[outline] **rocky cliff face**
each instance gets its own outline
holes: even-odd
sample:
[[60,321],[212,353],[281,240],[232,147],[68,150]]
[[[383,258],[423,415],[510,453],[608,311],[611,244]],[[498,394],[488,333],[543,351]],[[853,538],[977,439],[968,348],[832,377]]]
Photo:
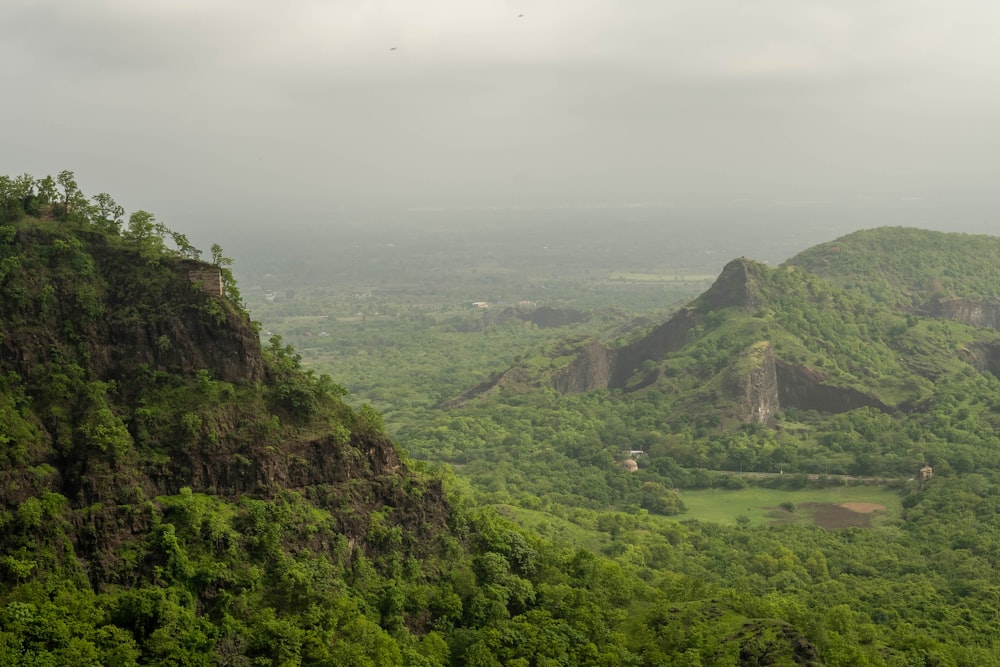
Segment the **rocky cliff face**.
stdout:
[[889,411],[888,407],[876,398],[853,389],[828,384],[826,376],[816,370],[782,361],[776,358],[772,346],[765,341],[753,346],[745,352],[730,371],[733,376],[731,385],[738,399],[738,418],[744,423],[770,424],[781,407],[791,407],[828,413],[842,413],[862,407],[872,407],[882,411]]
[[[768,303],[766,267],[741,257],[729,263],[709,290],[642,337],[618,348],[611,348],[595,340],[580,346],[571,362],[548,377],[549,386],[562,393],[577,393],[600,389],[614,389],[632,392],[651,385],[661,378],[660,362],[692,343],[693,333],[720,319],[720,310],[739,309],[737,316],[745,319]],[[771,424],[781,407],[795,407],[829,413],[843,412],[866,406],[885,411],[890,409],[877,398],[854,389],[835,385],[821,371],[782,361],[766,339],[752,345],[729,361],[729,366],[701,379],[705,392],[695,401],[720,400],[728,416],[744,423]],[[541,380],[524,367],[515,367],[474,388],[452,403],[457,404],[501,384],[534,387]],[[982,364],[994,357],[981,352]]]
[[129,247],[112,246],[102,234],[84,234],[85,243],[33,228],[18,230],[14,248],[21,247],[22,274],[8,278],[0,316],[10,325],[0,344],[0,368],[24,374],[50,358],[54,350],[59,350],[61,359],[80,356],[80,364],[97,380],[127,379],[141,369],[184,374],[207,368],[216,378],[231,382],[255,382],[264,376],[259,338],[247,314],[219,296],[211,296],[190,282],[191,267],[212,268],[206,264],[164,255],[152,261]]
[[655,376],[630,384],[639,368],[646,360],[659,360],[683,347],[687,340],[687,333],[698,322],[693,309],[685,308],[644,337],[633,343],[616,349],[611,349],[596,341],[592,342],[582,349],[570,364],[552,375],[551,386],[561,393],[579,393],[599,388],[636,390],[655,380]]
[[0,461],[0,509],[17,507],[28,498],[59,493],[79,515],[78,553],[93,556],[91,575],[96,582],[112,569],[115,546],[149,528],[148,499],[177,494],[182,489],[218,496],[272,498],[287,490],[301,492],[332,513],[351,542],[363,546],[370,512],[392,506],[389,524],[403,527],[415,546],[424,532],[445,531],[449,509],[438,480],[416,480],[375,420],[346,406],[335,393],[304,372],[293,355],[263,351],[247,312],[215,291],[210,293],[191,281],[191,270],[208,270],[207,265],[101,233],[25,222],[9,244],[0,244],[2,266],[18,268],[0,276],[0,319],[6,326],[0,341],[0,442],[14,441]]
[[[659,377],[655,369],[647,372],[644,378],[636,375],[647,361],[657,362],[687,346],[693,329],[704,323],[707,315],[729,307],[749,311],[760,307],[766,299],[760,287],[762,266],[742,258],[729,263],[708,291],[644,337],[620,348],[610,349],[595,342],[582,351],[573,362],[553,376],[552,385],[558,391],[567,393],[588,391],[597,388],[635,390],[651,384]],[[736,399],[737,418],[744,423],[771,423],[782,405],[831,413],[843,412],[864,406],[887,410],[881,401],[855,390],[829,384],[827,377],[812,369],[785,363],[777,359],[771,344],[763,341],[750,347],[735,359],[726,373],[726,391]]]
[[351,436],[345,443],[331,436],[301,440],[284,440],[279,448],[249,446],[220,448],[216,451],[199,450],[191,452],[189,456],[181,456],[149,477],[152,486],[150,495],[173,495],[185,486],[201,492],[232,497],[247,496],[268,498],[285,489],[297,490],[324,484],[342,484],[352,480],[369,480],[392,476],[402,471],[403,466],[395,447],[382,434],[362,432]]
[[111,321],[100,326],[95,336],[88,341],[88,352],[94,364],[95,373],[104,378],[122,377],[143,367],[188,375],[202,369],[210,370],[215,378],[234,383],[252,382],[263,378],[264,369],[258,336],[246,316],[227,308],[218,318],[208,317],[198,307],[184,307],[178,312],[166,317]]
[[740,371],[736,375],[734,384],[739,400],[739,419],[744,423],[771,424],[780,407],[779,388],[776,371],[776,362],[772,346],[765,341],[752,347],[744,353]]
[[332,511],[339,524],[339,531],[355,544],[364,545],[369,526],[370,512],[392,508],[390,523],[405,528],[412,547],[418,551],[437,533],[446,532],[449,508],[439,479],[415,481],[404,465],[394,444],[381,433],[362,429],[343,442],[332,436],[300,440],[284,440],[279,447],[243,445],[229,450],[192,452],[192,456],[178,458],[161,477],[150,476],[157,494],[177,494],[184,485],[197,492],[232,497],[272,498],[284,490],[298,491],[313,499],[318,505]]
[[[129,373],[142,365],[184,375],[203,369],[210,369],[215,378],[236,383],[254,382],[263,379],[264,369],[259,338],[246,312],[233,306],[225,299],[208,293],[192,283],[189,273],[206,265],[188,260],[164,263],[162,280],[154,284],[154,290],[141,292],[133,288],[111,290],[108,303],[109,317],[98,327],[92,340],[91,358],[108,362],[94,369],[114,377]],[[106,261],[105,278],[109,285],[130,285],[128,265],[118,261]],[[150,302],[159,306],[146,310],[143,317],[128,316],[130,306]]]
[[958,321],[982,328],[988,328],[1000,330],[1000,300],[994,298],[982,299],[960,298],[949,298],[947,299],[934,299],[924,306],[923,310],[931,316]]
[[614,356],[612,368],[607,387],[612,388],[625,388],[636,371],[647,360],[659,361],[669,354],[680,350],[688,341],[688,333],[699,321],[698,313],[691,307],[685,307],[663,324],[657,327],[648,335],[617,350]]
[[731,307],[738,307],[748,309],[754,308],[760,305],[762,299],[758,285],[760,273],[764,269],[759,264],[745,258],[739,258],[728,263],[710,288],[694,302],[703,311],[715,310]]
[[960,357],[965,361],[981,372],[989,373],[996,377],[1000,378],[1000,344],[983,342],[981,343],[975,343],[968,346],[960,352]]
[[562,393],[578,393],[590,391],[594,389],[608,387],[613,370],[615,366],[616,354],[597,341],[592,341],[585,347],[569,365],[553,374],[552,385],[556,390]]
[[703,318],[704,314],[715,310],[732,307],[751,308],[759,302],[755,286],[757,266],[752,262],[741,258],[728,264],[710,289],[690,305],[682,309],[669,319],[638,340],[616,349],[610,349],[596,342],[586,347],[572,363],[553,376],[552,385],[557,391],[568,393],[589,391],[598,388],[636,390],[656,380],[655,373],[637,381],[635,375],[646,361],[658,361],[683,348],[689,342],[689,333]]
[[727,264],[716,281],[706,292],[646,336],[617,350],[608,384],[609,388],[625,388],[637,369],[647,360],[659,361],[668,355],[681,349],[689,342],[690,331],[701,322],[705,314],[727,308],[751,309],[761,301],[756,286],[759,266],[743,257]]
[[871,407],[888,412],[890,408],[876,398],[851,388],[834,386],[826,383],[828,379],[825,375],[813,369],[776,360],[775,370],[778,386],[778,397],[782,405],[802,409],[830,413],[842,413],[862,407]]

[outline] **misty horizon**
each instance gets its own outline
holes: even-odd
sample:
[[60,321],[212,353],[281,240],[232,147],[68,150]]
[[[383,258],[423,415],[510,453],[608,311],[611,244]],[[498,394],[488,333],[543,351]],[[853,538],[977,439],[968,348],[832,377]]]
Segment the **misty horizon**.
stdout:
[[[257,2],[92,2],[74,6],[47,0],[15,0],[0,7],[0,50],[11,64],[6,87],[20,100],[0,111],[7,133],[0,168],[5,174],[74,172],[84,193],[110,192],[127,210],[146,209],[173,228],[225,242],[238,229],[338,226],[344,211],[365,213],[375,225],[408,209],[670,206],[846,206],[841,215],[859,214],[852,228],[872,226],[864,202],[930,202],[919,217],[935,228],[970,229],[1000,210],[993,175],[1000,172],[998,75],[1000,7],[967,1],[939,6],[898,1],[849,6],[823,1],[759,4],[650,2],[485,0],[479,3],[437,0],[417,5],[399,0],[271,3]],[[893,218],[880,224],[911,224]]]

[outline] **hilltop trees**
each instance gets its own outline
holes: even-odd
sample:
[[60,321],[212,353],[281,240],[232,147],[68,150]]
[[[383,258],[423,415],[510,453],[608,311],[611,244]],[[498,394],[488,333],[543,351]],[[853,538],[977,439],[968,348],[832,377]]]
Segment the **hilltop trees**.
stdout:
[[58,174],[57,181],[63,191],[62,200],[62,212],[63,216],[68,217],[72,215],[76,215],[83,219],[87,219],[89,205],[86,199],[80,190],[73,172],[67,170],[63,170]]
[[123,222],[125,211],[123,207],[117,204],[109,194],[105,193],[99,193],[93,197],[94,207],[93,212],[94,216],[92,222],[97,226],[110,233],[116,234],[120,233]]
[[36,189],[37,181],[30,174],[25,174],[12,178],[5,175],[0,175],[0,208],[5,221],[14,220],[32,210],[37,210],[36,199]]
[[[40,178],[25,174],[15,177],[0,175],[0,222],[14,221],[25,215],[48,217],[61,221],[72,221],[84,227],[92,227],[103,232],[112,238],[120,238],[131,244],[147,262],[156,262],[164,253],[173,254],[188,259],[199,260],[203,252],[192,245],[186,235],[172,230],[157,220],[153,213],[143,210],[133,211],[126,220],[124,207],[118,204],[110,194],[102,192],[88,199],[81,190],[72,171],[62,170],[55,179],[50,175]],[[225,296],[236,305],[243,305],[231,268],[233,260],[224,256],[221,248],[215,243],[212,248],[212,261],[221,271]],[[164,244],[168,236],[175,247],[171,249]]]
[[231,267],[233,260],[224,256],[222,248],[216,243],[211,245],[212,264],[219,268],[222,279],[223,289],[223,294],[235,304],[243,306],[242,298],[238,289]]

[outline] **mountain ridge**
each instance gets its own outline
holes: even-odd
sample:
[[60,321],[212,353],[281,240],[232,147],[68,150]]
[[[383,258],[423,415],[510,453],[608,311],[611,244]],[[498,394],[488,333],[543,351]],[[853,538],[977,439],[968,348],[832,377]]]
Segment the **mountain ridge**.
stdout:
[[[732,416],[745,423],[772,423],[781,406],[832,412],[844,412],[866,406],[882,411],[897,409],[876,395],[837,380],[833,374],[806,363],[804,345],[777,328],[781,323],[767,324],[788,299],[833,300],[832,292],[792,267],[773,269],[743,257],[730,261],[707,291],[658,325],[629,341],[614,347],[592,338],[553,352],[564,359],[572,349],[571,359],[561,366],[532,376],[530,369],[513,367],[464,394],[455,405],[500,385],[529,386],[550,386],[560,393],[578,393],[601,389],[631,393],[657,384],[668,371],[661,363],[737,319],[742,333],[725,338],[743,338],[747,342],[732,349],[728,369],[713,381],[709,375],[700,381],[706,386],[716,384],[736,401]],[[753,349],[762,350],[761,363],[746,365]],[[784,289],[798,290],[801,294],[789,298]],[[819,290],[818,295],[810,295],[813,289]],[[713,375],[725,369],[717,367]]]

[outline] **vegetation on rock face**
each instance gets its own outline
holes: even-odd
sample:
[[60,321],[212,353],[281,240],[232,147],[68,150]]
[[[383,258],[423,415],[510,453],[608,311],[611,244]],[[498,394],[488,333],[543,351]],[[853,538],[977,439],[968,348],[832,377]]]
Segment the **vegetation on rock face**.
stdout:
[[[406,459],[386,436],[381,415],[368,406],[352,407],[342,386],[307,369],[298,353],[276,335],[262,348],[220,247],[212,247],[212,263],[147,212],[126,213],[106,194],[85,198],[69,171],[54,178],[0,177],[0,633],[0,664],[409,665],[871,665],[1000,663],[995,600],[1000,591],[996,415],[1000,413],[1000,383],[977,365],[997,336],[962,324],[890,311],[801,270],[773,270],[741,259],[725,282],[692,304],[683,345],[640,359],[623,387],[563,395],[533,380],[572,365],[574,345],[553,344],[547,354],[522,353],[523,378],[420,422],[396,424],[402,443],[419,458],[462,464],[456,473]],[[902,477],[891,517],[836,531],[815,526],[804,473],[819,470]],[[781,524],[769,527],[741,511],[731,525],[685,520],[685,489],[720,495],[749,483],[743,476],[709,474],[704,468],[776,472],[762,483],[800,489],[794,499],[767,509]],[[744,377],[773,362],[777,384],[793,378],[877,398],[880,404],[837,411],[789,403],[785,395],[774,420],[743,424]],[[613,330],[622,320],[546,312],[544,322]],[[515,334],[529,319],[494,321],[464,335]],[[642,333],[626,334],[603,350],[650,350]],[[936,472],[920,491],[904,480],[926,460]],[[634,474],[617,467],[624,450],[643,450]],[[215,270],[222,281],[221,296],[204,288]],[[441,400],[455,387],[435,386]]]

